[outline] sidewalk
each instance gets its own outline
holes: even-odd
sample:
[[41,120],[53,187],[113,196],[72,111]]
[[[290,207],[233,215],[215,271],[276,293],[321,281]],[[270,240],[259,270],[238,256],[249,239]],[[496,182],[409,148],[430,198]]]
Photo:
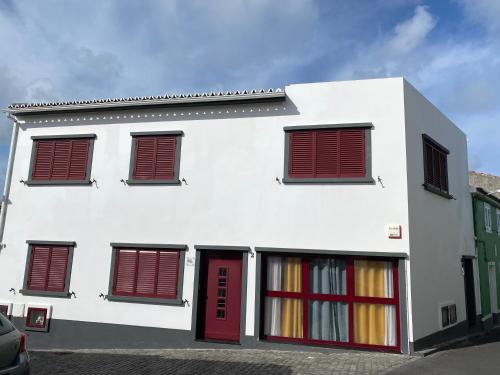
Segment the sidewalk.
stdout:
[[285,351],[241,350],[195,350],[184,349],[180,350],[100,350],[56,351],[35,351],[30,353],[33,375],[84,374],[106,375],[119,374],[146,374],[150,375],[161,374],[239,374],[280,375],[305,374],[309,375],[338,374],[381,374],[414,360],[415,358],[399,354],[356,351],[333,351],[329,353],[320,353]]

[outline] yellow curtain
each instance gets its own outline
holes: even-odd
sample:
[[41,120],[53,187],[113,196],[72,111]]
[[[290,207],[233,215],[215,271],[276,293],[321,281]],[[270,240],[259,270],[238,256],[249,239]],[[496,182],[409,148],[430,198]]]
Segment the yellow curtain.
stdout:
[[[302,338],[303,336],[303,324],[302,301],[298,299],[283,298],[282,303],[281,336],[285,337]],[[290,292],[301,292],[301,259],[297,258],[287,257],[285,261],[284,274],[284,286],[283,291]]]
[[[385,326],[386,322],[384,305],[373,304],[354,303],[354,342],[375,345],[384,345],[385,339]],[[355,293],[358,296],[375,297],[384,297],[384,262],[374,261],[355,261]]]

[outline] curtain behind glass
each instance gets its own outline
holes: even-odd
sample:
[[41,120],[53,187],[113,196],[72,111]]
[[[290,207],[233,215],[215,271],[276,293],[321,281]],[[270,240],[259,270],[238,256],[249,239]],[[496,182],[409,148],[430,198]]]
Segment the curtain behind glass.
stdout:
[[[303,313],[302,300],[298,299],[271,297],[266,297],[265,302],[265,335],[299,338],[303,338]],[[267,290],[272,291],[300,292],[302,281],[301,259],[297,257],[287,257],[269,256],[267,264]]]
[[[309,302],[309,335],[311,339],[333,341],[348,341],[348,305],[344,303],[336,302],[314,300]],[[310,292],[317,294],[325,294],[346,295],[346,264],[344,260],[340,260],[327,258],[317,258],[310,261]]]
[[[375,345],[396,346],[396,310],[394,305],[354,303],[354,336],[355,342]],[[354,262],[355,280],[355,292],[356,296],[393,298],[394,294],[392,263],[383,261],[358,260]]]

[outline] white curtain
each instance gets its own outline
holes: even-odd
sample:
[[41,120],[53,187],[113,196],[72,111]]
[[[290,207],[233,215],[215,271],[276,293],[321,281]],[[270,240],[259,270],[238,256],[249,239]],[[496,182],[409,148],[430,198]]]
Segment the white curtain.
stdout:
[[[396,346],[396,309],[394,305],[385,305],[385,316],[386,320],[385,325],[385,346]],[[392,262],[384,262],[384,296],[387,298],[394,298],[394,293]]]
[[[281,299],[277,297],[265,297],[265,334],[272,336],[281,336]],[[268,257],[267,268],[267,290],[272,291],[282,291],[282,270],[284,259],[281,257],[272,256]]]

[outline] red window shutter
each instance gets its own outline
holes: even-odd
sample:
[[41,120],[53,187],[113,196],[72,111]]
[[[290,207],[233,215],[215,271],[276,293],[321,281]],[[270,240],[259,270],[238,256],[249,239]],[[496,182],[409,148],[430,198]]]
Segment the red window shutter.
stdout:
[[115,273],[115,286],[114,291],[118,294],[134,294],[136,281],[135,279],[137,267],[137,252],[129,250],[118,250],[116,254]]
[[157,284],[157,296],[165,298],[176,298],[177,296],[178,270],[179,272],[179,252],[170,252],[160,251],[159,254],[158,275]]
[[31,290],[45,290],[47,281],[47,275],[49,267],[50,255],[50,247],[40,246],[33,246],[31,252],[31,261],[27,288]]
[[85,180],[87,177],[87,171],[90,143],[90,139],[84,138],[80,139],[36,140],[34,164],[32,171],[32,180]]
[[68,176],[71,154],[71,140],[59,140],[54,142],[55,143],[55,147],[53,159],[53,163],[51,177],[50,179],[55,180],[66,180]]
[[296,132],[291,132],[289,142],[289,176],[297,178],[307,178],[314,177],[314,132],[310,131],[294,131]]
[[136,151],[134,171],[134,179],[153,179],[154,171],[155,155],[155,151],[156,141],[154,137],[137,137],[136,142]]
[[35,147],[35,153],[32,170],[32,179],[37,180],[49,180],[51,175],[52,167],[52,163],[54,150],[54,146],[55,142],[53,141],[37,140]]
[[156,157],[155,166],[155,179],[172,179],[174,178],[176,143],[176,136],[158,136],[157,139]]
[[339,134],[338,130],[326,130],[316,132],[316,156],[315,160],[316,164],[316,177],[323,178],[338,177],[339,173]]
[[53,247],[51,252],[50,263],[48,271],[47,280],[47,290],[54,291],[64,291],[65,287],[69,250],[67,247]]
[[72,146],[70,162],[68,170],[68,174],[67,178],[70,180],[83,180],[87,178],[87,171],[89,155],[90,143],[90,139],[76,139],[71,141]]
[[155,294],[155,282],[157,270],[157,251],[140,251],[138,257],[138,268],[137,273],[136,294],[149,295],[151,296]]
[[426,169],[425,172],[425,183],[434,185],[434,167],[432,150],[433,150],[431,145],[426,143],[424,148],[425,156]]
[[361,128],[357,129],[344,129],[340,130],[340,177],[365,177],[365,130]]

